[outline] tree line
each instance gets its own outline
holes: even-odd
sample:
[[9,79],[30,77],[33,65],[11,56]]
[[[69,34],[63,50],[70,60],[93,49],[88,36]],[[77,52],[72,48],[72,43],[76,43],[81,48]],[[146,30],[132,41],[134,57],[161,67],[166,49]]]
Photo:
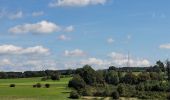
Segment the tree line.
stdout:
[[118,96],[125,97],[136,97],[142,99],[166,99],[170,97],[169,93],[170,91],[170,63],[168,60],[166,63],[160,62],[162,61],[157,61],[155,65],[147,68],[144,71],[143,68],[140,72],[136,72],[125,68],[124,69],[123,71],[122,68],[119,68],[112,66],[105,70],[94,70],[90,65],[86,65],[81,68],[76,69],[73,77],[69,82],[68,87],[70,87],[74,89],[70,94],[71,99],[72,98],[78,98],[81,96],[101,96],[105,97],[110,96],[108,97],[113,97],[113,99],[117,99],[120,97]]

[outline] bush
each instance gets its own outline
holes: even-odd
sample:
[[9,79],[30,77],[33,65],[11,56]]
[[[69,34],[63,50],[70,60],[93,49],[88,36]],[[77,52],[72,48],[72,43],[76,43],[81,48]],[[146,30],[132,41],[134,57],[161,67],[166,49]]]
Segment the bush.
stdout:
[[15,87],[15,84],[10,84],[10,87]]
[[70,98],[75,99],[81,98],[80,97],[80,96],[77,91],[72,91],[70,94]]
[[119,93],[116,91],[115,90],[112,94],[112,98],[115,99],[119,99]]
[[38,86],[34,85],[33,84],[33,88],[36,88]]
[[41,88],[41,84],[39,83],[37,83],[36,86],[37,88]]
[[50,84],[45,84],[45,87],[48,88],[50,87]]

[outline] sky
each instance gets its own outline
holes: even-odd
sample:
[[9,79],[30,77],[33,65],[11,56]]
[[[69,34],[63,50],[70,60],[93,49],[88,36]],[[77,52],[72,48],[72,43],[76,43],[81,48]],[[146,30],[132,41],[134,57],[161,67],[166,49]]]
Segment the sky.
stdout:
[[87,64],[91,65],[95,69],[103,69],[113,65],[119,67],[127,66],[128,58],[129,55],[129,64],[133,67],[147,67],[154,64],[158,60],[164,61],[169,58],[170,54],[170,13],[169,0],[0,0],[0,71],[23,71],[27,70],[66,69],[74,69]]

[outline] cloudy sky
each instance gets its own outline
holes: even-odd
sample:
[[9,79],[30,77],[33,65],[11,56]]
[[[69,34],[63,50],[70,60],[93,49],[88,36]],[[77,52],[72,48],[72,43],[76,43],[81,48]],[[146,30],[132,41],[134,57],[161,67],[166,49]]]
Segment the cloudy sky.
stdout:
[[120,67],[127,65],[127,56],[129,51],[130,58],[129,61],[131,66],[148,66],[153,64],[157,60],[166,60],[170,55],[170,13],[169,0],[0,0],[0,70],[5,71],[18,71],[33,70],[56,69],[60,69],[75,68],[83,66],[85,64],[90,64],[96,69],[101,69],[106,68],[111,65],[114,65]]

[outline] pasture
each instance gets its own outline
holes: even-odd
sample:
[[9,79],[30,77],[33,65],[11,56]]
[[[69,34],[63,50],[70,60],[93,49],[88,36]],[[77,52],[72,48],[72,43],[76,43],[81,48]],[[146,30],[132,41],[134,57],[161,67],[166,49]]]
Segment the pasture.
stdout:
[[[72,78],[61,78],[60,81],[55,81],[49,80],[45,81],[41,81],[41,78],[21,78],[17,79],[0,79],[0,99],[3,100],[69,100],[69,94],[70,90],[71,89],[67,88],[68,81]],[[32,84],[36,84],[37,83],[41,83],[42,85],[42,87],[40,88],[33,88]],[[46,83],[50,84],[50,88],[46,88],[45,89],[44,84],[46,84]],[[9,87],[10,84],[14,84],[17,86],[13,87]]]

